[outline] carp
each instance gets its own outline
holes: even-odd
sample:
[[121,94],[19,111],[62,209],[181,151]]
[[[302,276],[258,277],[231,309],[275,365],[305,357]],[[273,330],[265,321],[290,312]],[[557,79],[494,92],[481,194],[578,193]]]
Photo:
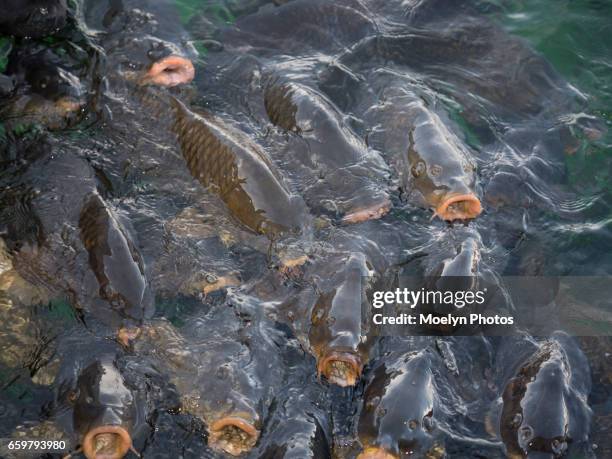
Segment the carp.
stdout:
[[[236,317],[233,307],[226,304],[201,317],[195,317],[181,329],[177,329],[167,322],[160,319],[144,329],[140,337],[135,343],[135,352],[154,358],[170,376],[180,395],[184,411],[206,423],[208,430],[208,445],[215,450],[237,456],[250,450],[257,443],[266,414],[273,395],[279,388],[283,371],[278,361],[277,333],[268,321]],[[251,300],[246,298],[238,301],[248,304]]]
[[331,424],[327,411],[329,406],[326,389],[315,381],[312,375],[304,374],[304,371],[297,371],[286,384],[283,394],[278,396],[267,422],[269,428],[254,456],[260,459],[331,459]]
[[377,128],[376,135],[370,136],[369,140],[390,159],[396,168],[402,188],[409,200],[431,208],[436,216],[447,221],[472,219],[478,216],[483,209],[475,191],[476,174],[475,169],[476,165],[469,150],[453,132],[448,128],[447,123],[420,98],[404,88],[388,87],[383,90],[381,96],[382,102],[370,111],[371,121]]
[[194,178],[221,198],[237,220],[252,231],[266,235],[273,239],[280,234],[300,232],[307,221],[305,207],[301,198],[290,192],[264,151],[257,144],[236,128],[218,117],[208,113],[197,113],[189,109],[180,101],[174,97],[164,98],[146,91],[142,98],[145,104],[161,115],[168,121],[171,132],[175,134],[188,169]]
[[295,175],[304,176],[306,184],[305,189],[306,200],[312,208],[330,203],[330,209],[341,214],[344,223],[355,223],[384,216],[389,210],[391,205],[387,190],[387,166],[377,153],[369,149],[365,144],[346,124],[337,108],[325,97],[313,89],[299,83],[283,83],[277,80],[266,83],[264,93],[264,105],[270,122],[284,131],[296,134],[288,137],[283,150],[283,163],[290,165]]
[[515,371],[505,383],[501,397],[501,406],[497,421],[497,430],[506,447],[508,456],[514,458],[533,457],[554,459],[575,452],[584,452],[589,449],[588,441],[591,411],[587,403],[587,397],[590,390],[590,373],[585,356],[568,335],[558,332],[549,339],[539,342],[530,339],[523,345],[516,345],[513,340],[506,344],[506,352],[521,358]]
[[30,157],[26,169],[12,186],[4,188],[0,194],[2,221],[7,225],[5,239],[15,270],[26,280],[50,298],[65,297],[78,309],[92,315],[113,327],[138,323],[153,310],[153,297],[145,272],[145,266],[136,245],[112,206],[98,194],[95,174],[88,162],[78,156],[68,147],[60,147],[48,137],[48,143],[42,138],[24,153]]
[[7,94],[0,110],[0,120],[7,122],[8,126],[16,127],[20,124],[38,123],[50,129],[63,129],[72,125],[79,121],[83,114],[82,110],[87,102],[87,85],[84,80],[86,70],[78,60],[80,56],[72,56],[68,58],[56,50],[35,45],[28,45],[21,47],[17,47],[11,52],[6,72],[13,81],[13,87]]
[[129,451],[133,450],[131,432],[135,415],[135,398],[111,359],[103,358],[92,363],[84,369],[79,376],[77,383],[77,397],[74,403],[73,420],[75,430],[81,434],[81,442],[83,453],[88,459],[119,459],[125,456]]
[[363,448],[357,459],[397,459],[406,455],[412,455],[429,459],[439,459],[445,456],[444,448],[439,439],[440,432],[437,419],[441,412],[435,378],[435,367],[441,365],[440,358],[428,347],[414,348],[412,339],[396,340],[398,345],[382,359],[376,363],[370,371],[364,395],[364,401],[357,428],[359,440]]
[[148,282],[145,276],[143,260],[129,237],[111,210],[98,194],[94,192],[86,201],[81,211],[79,221],[80,236],[83,244],[88,253],[89,265],[95,275],[98,282],[100,297],[108,302],[113,308],[118,309],[127,316],[138,318],[145,315],[139,311],[147,308],[151,301]]
[[296,298],[290,298],[283,306],[286,315],[293,322],[292,326],[306,347],[316,358],[317,374],[326,378],[330,383],[345,387],[355,385],[360,378],[363,367],[367,362],[373,341],[367,337],[369,330],[363,314],[366,310],[366,294],[370,281],[366,278],[372,274],[371,267],[364,254],[357,252],[351,253],[333,253],[315,260],[308,268],[304,277],[311,286],[301,291]]

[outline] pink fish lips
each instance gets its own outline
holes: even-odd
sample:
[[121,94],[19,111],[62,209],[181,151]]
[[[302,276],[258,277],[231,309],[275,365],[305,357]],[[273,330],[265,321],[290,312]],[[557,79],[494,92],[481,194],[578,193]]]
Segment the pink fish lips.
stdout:
[[456,195],[452,195],[443,200],[439,206],[435,209],[435,214],[442,219],[447,221],[472,219],[477,217],[481,213],[482,209],[480,201],[474,194],[457,194]]
[[147,85],[156,85],[170,87],[188,83],[192,81],[195,74],[195,70],[192,62],[186,58],[174,55],[170,55],[159,60],[152,65],[142,79],[140,84]]
[[89,459],[122,459],[132,447],[132,441],[129,433],[124,428],[119,426],[105,425],[93,429],[88,432],[83,440],[83,454]]
[[238,415],[230,415],[217,420],[210,425],[209,436],[209,444],[214,450],[225,452],[234,456],[238,456],[250,450],[256,443],[259,436],[259,432],[252,422]]

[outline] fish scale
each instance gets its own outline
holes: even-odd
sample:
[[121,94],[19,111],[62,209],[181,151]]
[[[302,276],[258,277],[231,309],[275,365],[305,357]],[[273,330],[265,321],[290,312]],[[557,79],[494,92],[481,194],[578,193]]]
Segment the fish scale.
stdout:
[[140,318],[140,308],[147,308],[147,298],[145,294],[148,284],[144,274],[143,263],[139,253],[135,249],[134,245],[120,225],[113,213],[99,195],[93,194],[82,208],[79,220],[79,227],[82,242],[89,255],[89,263],[99,283],[101,296],[112,303],[118,303],[122,305],[126,313],[136,312],[135,317]]
[[292,99],[294,92],[289,86],[272,84],[268,86],[264,100],[265,108],[271,122],[276,125],[287,131],[294,131],[299,133],[301,131],[297,124],[296,118],[297,114],[297,105],[293,103]]
[[273,238],[282,233],[301,231],[307,221],[305,206],[301,198],[291,193],[286,186],[285,182],[263,150],[243,133],[221,119],[206,112],[195,112],[175,97],[155,89],[144,87],[136,90],[135,94],[167,127],[168,131],[175,135],[187,167],[192,176],[200,182],[202,186],[219,195],[235,218],[252,231]]
[[189,168],[193,175],[205,186],[215,185],[221,194],[228,192],[238,184],[237,171],[231,150],[214,137],[204,124],[197,125],[193,122],[177,123],[176,132],[181,145],[182,153],[186,160]]

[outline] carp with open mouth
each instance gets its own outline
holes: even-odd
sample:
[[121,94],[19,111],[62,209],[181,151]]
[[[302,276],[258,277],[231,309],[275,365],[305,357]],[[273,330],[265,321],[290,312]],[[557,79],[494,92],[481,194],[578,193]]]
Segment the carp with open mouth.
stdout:
[[180,329],[174,328],[169,322],[162,320],[152,322],[134,343],[135,352],[153,358],[169,375],[181,396],[182,410],[206,423],[208,431],[208,445],[215,450],[237,456],[252,449],[257,442],[272,399],[282,381],[283,370],[278,361],[278,342],[280,335],[271,322],[261,317],[261,312],[253,309],[258,303],[251,298],[238,295],[228,295],[227,303],[213,309],[209,313],[194,317],[192,321]]
[[475,163],[468,149],[448,127],[448,122],[444,121],[424,100],[405,88],[392,86],[382,89],[380,104],[369,111],[367,116],[376,128],[368,138],[371,145],[383,152],[396,167],[402,189],[409,199],[431,208],[436,216],[447,221],[472,219],[478,216],[482,210],[481,203],[475,192]]

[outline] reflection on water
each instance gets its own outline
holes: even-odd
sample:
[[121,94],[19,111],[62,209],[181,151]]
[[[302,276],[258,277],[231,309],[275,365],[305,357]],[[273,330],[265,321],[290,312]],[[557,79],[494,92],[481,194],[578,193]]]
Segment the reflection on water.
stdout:
[[500,0],[448,1],[351,0],[83,1],[48,10],[45,22],[28,13],[29,1],[14,10],[13,24],[23,21],[23,34],[0,24],[0,168],[0,438],[65,439],[69,450],[89,457],[170,457],[338,458],[610,457],[612,343],[608,337],[481,337],[382,337],[363,323],[364,299],[370,291],[392,288],[398,275],[436,278],[455,274],[484,276],[607,275],[611,270],[610,116],[610,3],[592,0],[551,2]]

